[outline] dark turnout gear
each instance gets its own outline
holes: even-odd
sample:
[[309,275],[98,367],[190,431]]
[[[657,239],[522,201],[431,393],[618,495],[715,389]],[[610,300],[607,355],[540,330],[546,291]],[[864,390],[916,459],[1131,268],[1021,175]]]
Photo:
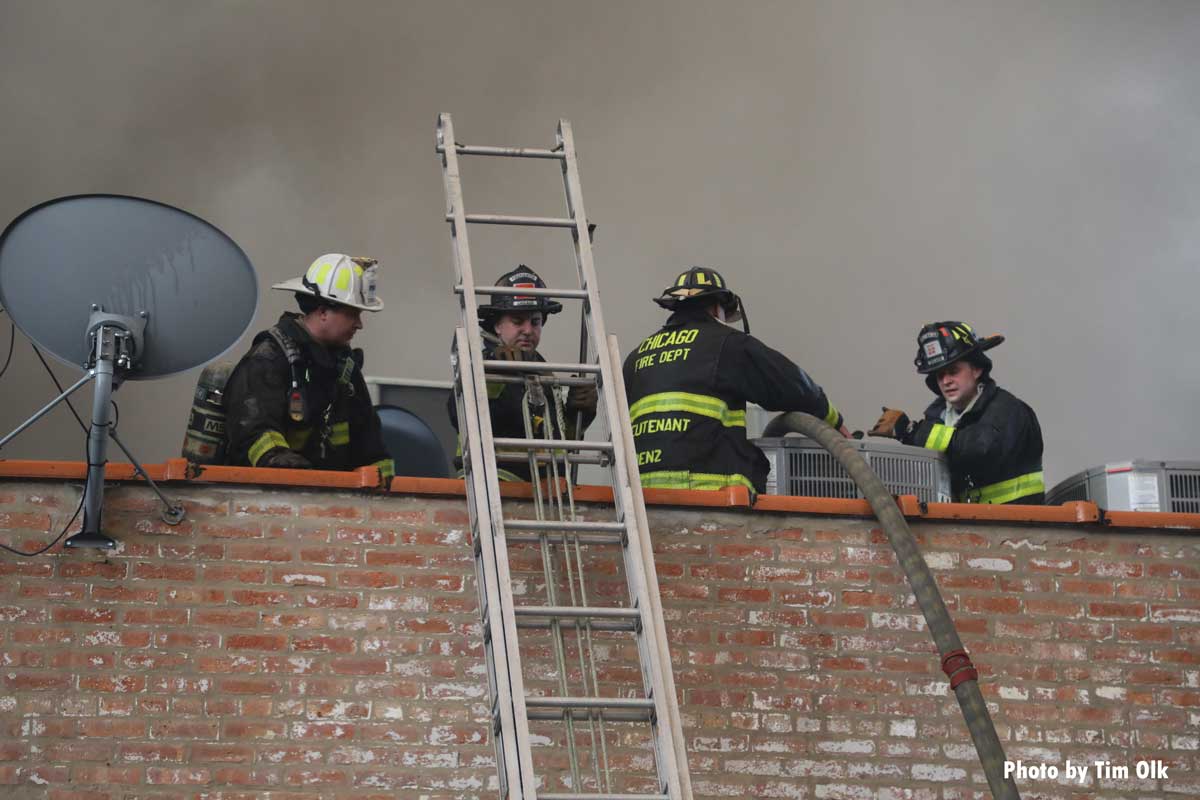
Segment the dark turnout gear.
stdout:
[[[501,315],[507,313],[527,313],[540,312],[545,316],[562,312],[562,304],[548,297],[529,295],[493,295],[490,301],[479,306],[477,310],[481,327],[491,331]],[[496,281],[495,286],[518,289],[547,289],[546,284],[538,274],[523,264],[502,276]]]
[[[523,402],[526,389],[524,383],[508,383],[488,380],[487,390],[493,438],[527,438]],[[530,416],[533,438],[570,439],[579,438],[596,416],[594,404],[590,411],[583,409],[582,430],[576,435],[576,414],[565,410],[565,436],[560,431],[551,386],[547,384],[544,389],[541,406],[531,397]],[[546,361],[538,352],[504,346],[494,336],[485,333],[483,358],[487,360]],[[511,481],[530,481],[532,475],[527,459],[520,461],[497,461],[499,479]],[[452,392],[447,401],[447,408],[451,424],[456,431],[460,430],[455,398]],[[459,451],[455,458],[455,468],[462,468],[462,450],[460,437]],[[527,455],[527,450],[511,451]]]
[[314,341],[300,321],[300,315],[285,312],[273,328],[256,335],[250,352],[240,361],[229,378],[225,391],[228,464],[249,466],[349,470],[364,466],[377,466],[386,480],[394,475],[394,465],[383,444],[379,422],[362,375],[362,350],[345,348],[333,351]]
[[745,404],[751,401],[771,411],[802,411],[841,428],[843,418],[816,383],[789,359],[748,334],[731,329],[700,308],[685,306],[671,315],[664,327],[641,342],[640,346],[625,359],[623,371],[642,484],[647,488],[716,489],[740,484],[756,492],[764,492],[770,465],[761,451],[746,439]]
[[980,379],[979,394],[973,405],[958,419],[953,428],[943,424],[947,401],[939,397],[925,410],[925,417],[902,442],[946,453],[949,462],[953,496],[957,502],[1042,504],[1045,490],[1042,468],[1043,442],[1039,422],[1031,407],[990,380]]

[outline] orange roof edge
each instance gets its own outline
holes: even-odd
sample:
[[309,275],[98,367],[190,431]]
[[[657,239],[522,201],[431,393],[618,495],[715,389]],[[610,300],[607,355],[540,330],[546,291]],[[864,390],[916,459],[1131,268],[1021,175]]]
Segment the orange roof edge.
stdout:
[[[465,496],[465,482],[459,478],[394,477],[386,488],[381,489],[379,469],[367,466],[353,471],[302,470],[202,465],[191,464],[181,457],[144,467],[154,481],[177,483],[224,483],[328,489],[372,489],[397,494]],[[1200,530],[1200,514],[1153,512],[1102,511],[1092,502],[1071,502],[1058,506],[999,505],[919,502],[915,496],[903,495],[896,500],[905,517],[927,520],[1065,524],[1101,524],[1109,527],[1178,530]],[[711,508],[751,508],[756,511],[834,516],[873,516],[867,500],[769,495],[759,495],[751,507],[749,492],[743,485],[714,491],[665,489],[645,489],[646,504]],[[84,462],[0,459],[0,478],[82,480],[87,475]],[[580,502],[613,503],[610,486],[577,486],[574,498]],[[105,469],[106,481],[140,481],[132,464],[110,462]],[[526,499],[533,498],[533,484],[503,482],[500,489],[503,497]]]
[[1119,511],[1108,510],[1103,512],[1103,520],[1105,524],[1115,527],[1171,529],[1190,530],[1200,529],[1200,514],[1196,514],[1165,512]]

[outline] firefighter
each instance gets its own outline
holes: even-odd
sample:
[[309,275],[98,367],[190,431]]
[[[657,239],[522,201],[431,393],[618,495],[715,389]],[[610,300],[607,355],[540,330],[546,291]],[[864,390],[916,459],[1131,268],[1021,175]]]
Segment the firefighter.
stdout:
[[923,325],[917,336],[918,351],[914,362],[929,389],[939,397],[925,410],[924,419],[913,424],[903,411],[886,407],[870,435],[893,437],[903,442],[946,453],[949,464],[955,501],[1000,504],[1042,504],[1045,492],[1042,466],[1043,442],[1039,422],[1031,407],[1004,389],[998,387],[991,377],[992,361],[983,353],[1005,341],[999,334],[979,339],[970,325],[957,321],[945,321]]
[[371,403],[362,372],[363,350],[350,348],[351,339],[362,328],[361,313],[381,311],[384,302],[376,296],[376,260],[329,253],[316,259],[303,276],[274,285],[273,289],[293,292],[301,313],[284,313],[273,327],[256,335],[251,348],[231,373],[225,389],[227,456],[228,464],[303,469],[351,470],[363,466],[377,466],[386,482],[394,475],[394,464],[382,442],[380,421]]
[[[483,343],[485,360],[546,361],[538,351],[544,325],[548,317],[562,310],[562,304],[546,296],[497,295],[477,308]],[[566,434],[560,434],[556,408],[550,406],[555,400],[547,386],[542,398],[530,397],[530,422],[533,438],[580,438],[595,417],[597,408],[597,391],[594,385],[569,387],[562,404],[565,420]],[[524,384],[489,381],[487,387],[493,436],[500,438],[526,438],[524,399],[526,388]],[[536,272],[524,265],[519,265],[496,280],[495,286],[510,288],[545,289],[546,285]],[[500,480],[529,481],[532,475],[527,461],[506,461],[497,463]],[[448,398],[447,407],[452,426],[459,431],[456,402],[453,394]],[[461,444],[455,461],[461,475]],[[576,431],[577,418],[581,424]]]
[[[642,484],[646,488],[715,489],[741,484],[757,494],[765,490],[770,465],[761,451],[746,439],[745,406],[750,401],[772,411],[803,411],[822,419],[848,437],[842,416],[822,390],[799,366],[750,335],[742,302],[714,269],[694,267],[680,274],[655,302],[672,313],[663,328],[646,338],[625,360],[623,370]],[[741,320],[742,332],[728,326]]]

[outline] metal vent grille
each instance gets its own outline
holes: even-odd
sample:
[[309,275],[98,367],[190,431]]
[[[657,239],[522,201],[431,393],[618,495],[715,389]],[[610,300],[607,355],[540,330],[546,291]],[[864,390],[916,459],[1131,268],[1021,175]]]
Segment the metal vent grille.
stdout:
[[1168,471],[1169,484],[1170,510],[1177,513],[1200,513],[1200,472],[1180,472]]
[[793,496],[841,498],[853,499],[858,496],[855,485],[847,472],[825,451],[801,451],[787,452],[788,474],[784,493]]
[[896,494],[912,494],[928,502],[936,499],[921,496],[937,485],[938,462],[922,460],[916,460],[878,454],[870,454],[868,461],[886,485]]
[[1046,505],[1058,505],[1068,502],[1091,500],[1088,483],[1084,482],[1079,482],[1068,485],[1060,484],[1047,493],[1045,499]]
[[[862,497],[849,474],[833,457],[816,443],[802,436],[791,436],[783,438],[768,438],[755,440],[755,444],[766,454],[772,466],[767,493],[807,497],[854,499]],[[948,469],[941,454],[922,448],[911,447],[885,440],[856,440],[851,443],[868,462],[892,494],[914,495],[923,502],[946,502],[950,501]]]

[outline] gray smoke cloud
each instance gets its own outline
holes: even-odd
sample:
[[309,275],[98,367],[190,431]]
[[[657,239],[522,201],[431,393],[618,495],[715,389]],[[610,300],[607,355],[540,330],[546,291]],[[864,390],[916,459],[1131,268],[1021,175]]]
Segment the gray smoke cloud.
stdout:
[[[453,112],[460,141],[549,147],[560,116],[574,124],[589,218],[598,224],[596,257],[607,325],[628,349],[662,321],[650,299],[680,269],[699,263],[722,270],[749,306],[755,333],[807,369],[858,428],[869,428],[884,403],[918,413],[931,398],[912,366],[916,330],[926,321],[958,318],[1009,337],[993,354],[998,381],[1036,408],[1045,431],[1047,482],[1100,462],[1131,458],[1200,459],[1200,375],[1192,341],[1200,283],[1200,7],[1194,3],[1014,2],[558,2],[75,2],[10,0],[0,7],[1,219],[55,196],[91,191],[142,195],[185,208],[222,228],[244,248],[258,268],[263,294],[253,334],[292,303],[266,286],[300,273],[319,253],[342,251],[379,257],[386,312],[370,317],[360,338],[371,374],[445,380],[454,309],[449,241],[433,128],[438,111]],[[196,373],[121,389],[123,437],[147,463],[177,455]],[[562,214],[561,184],[554,164],[467,163],[463,171],[469,211]],[[520,261],[540,270],[552,286],[567,283],[574,270],[565,233],[470,231],[475,268],[488,281]],[[1,382],[0,430],[9,431],[56,393],[26,344]],[[4,458],[82,458],[82,435],[66,411],[57,411],[4,450]],[[565,313],[546,328],[549,355],[567,358],[577,349],[578,318]]]

